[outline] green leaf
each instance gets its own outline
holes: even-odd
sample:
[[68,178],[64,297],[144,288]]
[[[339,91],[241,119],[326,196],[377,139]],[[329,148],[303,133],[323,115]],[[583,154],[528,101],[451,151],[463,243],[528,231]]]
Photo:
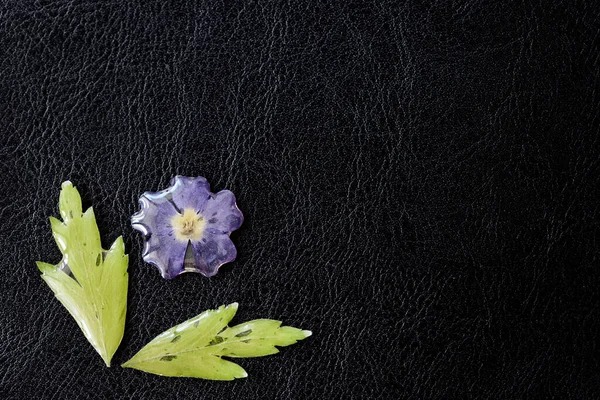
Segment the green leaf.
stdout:
[[62,185],[59,202],[60,213],[63,221],[50,216],[50,221],[54,238],[63,256],[62,261],[57,265],[39,262],[37,264],[44,280],[50,287],[58,299],[74,318],[86,337],[108,366],[123,337],[126,309],[128,277],[127,269],[128,257],[124,252],[124,245],[122,237],[117,238],[108,251],[102,249],[99,233],[92,207],[82,213],[81,199],[77,189],[67,180]]
[[311,332],[287,326],[281,327],[281,321],[264,319],[254,320],[231,327],[227,326],[239,308],[237,302],[226,306],[222,306],[215,310],[209,310],[162,333],[145,346],[132,358],[121,366],[128,368],[132,368],[155,374],[167,376],[191,377],[215,380],[230,380],[247,377],[246,371],[234,362],[223,360],[222,356],[234,358],[267,356],[279,352],[275,346],[288,346],[311,335]]

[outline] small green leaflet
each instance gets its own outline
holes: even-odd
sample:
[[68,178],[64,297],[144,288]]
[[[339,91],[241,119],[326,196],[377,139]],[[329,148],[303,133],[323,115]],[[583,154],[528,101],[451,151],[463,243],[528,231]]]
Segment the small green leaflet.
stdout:
[[128,276],[127,270],[128,256],[124,254],[124,245],[122,237],[117,238],[108,251],[102,249],[99,233],[92,207],[82,213],[81,197],[71,182],[67,181],[62,184],[59,202],[59,209],[63,221],[50,217],[53,236],[63,256],[61,263],[54,265],[37,261],[38,268],[42,273],[42,278],[50,287],[58,299],[74,318],[86,337],[108,366],[123,337],[127,298]]
[[237,302],[226,306],[221,306],[215,310],[209,310],[162,333],[154,339],[122,366],[164,376],[191,377],[215,380],[230,380],[247,377],[246,371],[234,362],[223,360],[222,356],[233,358],[256,357],[278,353],[276,346],[288,346],[311,335],[309,331],[281,325],[280,321],[264,319],[254,320],[231,327],[227,326],[239,308]]

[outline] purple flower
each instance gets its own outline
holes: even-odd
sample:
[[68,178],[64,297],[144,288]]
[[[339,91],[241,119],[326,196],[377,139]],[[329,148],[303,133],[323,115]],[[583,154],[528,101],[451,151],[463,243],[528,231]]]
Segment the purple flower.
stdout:
[[198,272],[208,277],[215,275],[221,265],[234,260],[237,254],[236,249],[229,236],[231,232],[239,228],[243,221],[243,215],[237,207],[234,194],[226,189],[215,194],[210,192],[210,186],[204,177],[191,177],[175,176],[170,183],[170,187],[159,192],[144,192],[139,201],[141,209],[132,216],[132,227],[145,235],[143,259],[157,267],[164,279],[171,279],[184,272]]

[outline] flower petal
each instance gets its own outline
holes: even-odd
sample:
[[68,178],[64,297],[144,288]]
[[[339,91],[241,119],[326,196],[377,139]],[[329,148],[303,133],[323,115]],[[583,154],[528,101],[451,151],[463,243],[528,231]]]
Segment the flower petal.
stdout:
[[236,200],[234,194],[228,190],[222,190],[209,198],[202,214],[207,221],[207,231],[214,234],[224,234],[229,233],[239,228],[243,222],[243,216],[236,204]]
[[202,177],[187,177],[176,175],[171,181],[171,187],[168,189],[172,195],[172,199],[175,204],[181,211],[187,208],[192,208],[197,212],[201,212],[204,208],[211,194],[210,190],[210,186],[206,179]]
[[208,277],[215,275],[221,265],[234,260],[237,256],[237,252],[235,247],[228,235],[211,235],[197,242],[192,242],[194,257],[194,270]]
[[184,261],[187,243],[175,239],[171,236],[169,239],[152,236],[146,242],[144,247],[143,256],[144,261],[148,262],[158,268],[163,278],[168,279],[174,278],[184,272]]
[[166,195],[166,191],[160,192],[145,192],[139,200],[140,210],[131,217],[132,227],[141,232],[146,236],[149,236],[157,232],[160,226],[158,219],[162,222],[165,220],[169,220],[178,213],[177,209],[171,202]]
[[169,201],[163,192],[153,193],[147,192],[141,197],[139,202],[141,210],[132,216],[132,227],[145,235],[146,239],[142,256],[145,261],[154,265],[160,270],[162,276],[167,279],[172,279],[183,271],[183,265],[187,242],[183,241],[177,240],[171,227],[170,222],[173,217],[178,214],[173,204]]

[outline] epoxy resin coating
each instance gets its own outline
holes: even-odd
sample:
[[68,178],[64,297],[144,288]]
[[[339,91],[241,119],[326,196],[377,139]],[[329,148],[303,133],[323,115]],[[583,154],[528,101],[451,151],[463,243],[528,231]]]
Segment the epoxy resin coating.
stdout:
[[168,188],[159,192],[144,192],[139,201],[141,209],[132,216],[132,226],[145,236],[143,256],[145,261],[158,267],[164,279],[171,279],[184,272],[198,272],[208,277],[215,275],[221,265],[234,260],[237,254],[236,249],[229,236],[231,232],[239,228],[243,221],[243,215],[237,207],[234,194],[230,191],[224,190],[214,194],[210,192],[210,186],[204,177],[191,177],[177,176],[172,179]]

